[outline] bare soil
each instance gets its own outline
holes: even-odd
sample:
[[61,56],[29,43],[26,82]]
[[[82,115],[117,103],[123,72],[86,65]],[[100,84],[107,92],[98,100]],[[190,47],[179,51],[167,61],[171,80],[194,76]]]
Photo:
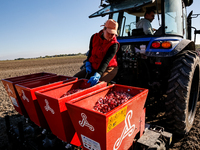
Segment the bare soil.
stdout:
[[[72,76],[79,71],[83,61],[87,57],[83,56],[70,56],[66,57],[52,58],[35,59],[4,61],[0,61],[0,79],[2,79],[19,76],[41,72],[45,72],[54,73],[58,75],[63,75]],[[0,150],[10,150],[7,134],[6,135],[5,115],[9,115],[11,120],[11,124],[16,125],[25,118],[17,113],[12,104],[1,81],[0,84]],[[197,112],[195,117],[194,124],[190,132],[184,137],[179,138],[175,137],[173,139],[173,143],[170,150],[196,150],[200,149],[200,112],[199,101],[198,103]],[[159,106],[158,102],[157,104],[151,105],[147,108],[147,112],[148,116],[147,123],[158,122],[162,122],[163,116],[162,118],[164,112],[159,113],[159,109],[163,108]]]

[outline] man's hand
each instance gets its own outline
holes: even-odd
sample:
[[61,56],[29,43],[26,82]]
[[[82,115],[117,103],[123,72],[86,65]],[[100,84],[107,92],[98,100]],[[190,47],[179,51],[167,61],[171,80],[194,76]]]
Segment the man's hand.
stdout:
[[95,76],[90,77],[89,81],[87,82],[92,84],[89,86],[93,86],[97,84],[98,83],[101,76],[100,74],[96,72],[94,75]]

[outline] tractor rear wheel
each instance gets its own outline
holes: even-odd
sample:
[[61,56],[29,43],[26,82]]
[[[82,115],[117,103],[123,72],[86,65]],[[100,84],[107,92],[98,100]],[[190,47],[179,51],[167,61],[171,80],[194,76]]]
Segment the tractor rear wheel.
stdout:
[[178,55],[174,61],[173,64],[168,82],[167,99],[165,103],[166,109],[166,122],[168,126],[168,129],[172,132],[179,135],[183,135],[189,132],[193,124],[196,111],[196,105],[198,100],[199,92],[199,79],[200,79],[199,75],[200,67],[199,58],[195,52],[189,51],[188,50]]

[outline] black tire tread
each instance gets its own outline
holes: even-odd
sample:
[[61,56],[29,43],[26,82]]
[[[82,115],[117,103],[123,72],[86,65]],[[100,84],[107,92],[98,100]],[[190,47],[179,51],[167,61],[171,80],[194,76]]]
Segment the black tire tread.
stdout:
[[167,95],[167,99],[165,103],[166,109],[166,122],[170,128],[168,129],[172,129],[174,133],[181,134],[186,134],[191,129],[191,125],[188,125],[187,121],[187,108],[189,104],[188,104],[191,87],[191,81],[193,77],[196,67],[199,67],[199,58],[196,54],[195,52],[189,51],[185,51],[184,53],[180,54],[179,55],[173,63],[173,66],[171,70],[171,75],[169,80],[168,81],[168,89],[166,93]]

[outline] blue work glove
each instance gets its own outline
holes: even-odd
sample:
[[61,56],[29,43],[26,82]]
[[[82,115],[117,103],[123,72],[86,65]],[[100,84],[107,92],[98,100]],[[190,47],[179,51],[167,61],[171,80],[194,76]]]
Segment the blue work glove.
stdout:
[[94,75],[95,76],[90,77],[89,81],[87,82],[92,84],[89,86],[93,86],[97,84],[98,83],[101,76],[100,74],[96,72]]
[[92,67],[90,62],[88,61],[87,60],[85,64],[86,72],[90,74],[92,71]]

